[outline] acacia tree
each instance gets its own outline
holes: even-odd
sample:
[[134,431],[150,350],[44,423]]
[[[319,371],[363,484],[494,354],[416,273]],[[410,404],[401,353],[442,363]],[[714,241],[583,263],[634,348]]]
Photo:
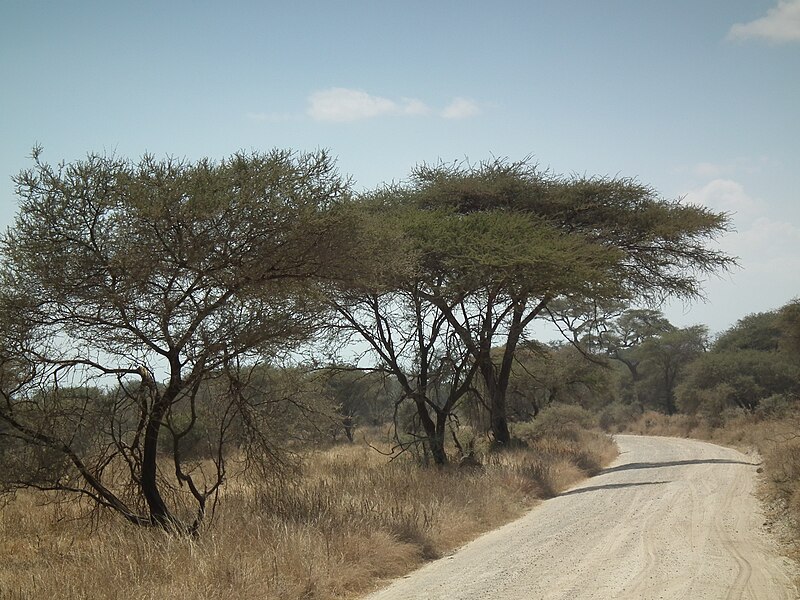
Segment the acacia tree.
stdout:
[[666,332],[658,336],[648,338],[636,350],[636,354],[642,362],[646,364],[652,379],[652,394],[657,405],[658,403],[669,416],[677,411],[676,400],[676,389],[681,377],[688,366],[705,352],[708,345],[708,332],[705,326],[698,325]]
[[499,160],[474,166],[458,164],[417,167],[409,183],[389,194],[389,206],[403,205],[434,214],[443,225],[437,229],[409,228],[405,233],[418,241],[422,271],[439,275],[427,278],[421,295],[443,315],[472,357],[483,383],[494,439],[501,445],[511,441],[506,410],[506,398],[516,350],[536,319],[550,319],[550,304],[608,306],[625,301],[656,304],[671,296],[689,300],[701,295],[700,282],[705,275],[732,265],[733,259],[707,246],[708,241],[727,230],[728,217],[699,206],[660,199],[653,189],[628,179],[552,177],[525,161],[513,162]]
[[593,352],[598,352],[624,365],[630,375],[631,389],[634,402],[639,403],[639,385],[643,376],[640,366],[642,362],[642,356],[637,350],[649,339],[672,332],[676,329],[664,316],[660,310],[645,308],[633,308],[622,311],[615,319],[604,319],[597,323],[596,331],[586,337],[584,341]]
[[[14,227],[2,238],[0,380],[0,435],[6,440],[3,458],[15,461],[2,478],[6,489],[27,486],[79,495],[118,512],[130,522],[196,533],[208,506],[223,484],[232,429],[257,425],[257,409],[246,390],[253,364],[308,338],[316,309],[310,287],[358,264],[349,252],[346,218],[340,207],[349,190],[327,153],[301,154],[278,150],[265,154],[237,154],[220,162],[142,159],[137,164],[120,158],[91,155],[85,160],[54,167],[43,162],[36,148],[33,167],[14,178],[21,203]],[[211,464],[195,463],[184,456],[185,443],[200,421],[216,431]],[[258,433],[238,438],[253,461],[270,456],[269,441]],[[50,468],[36,468],[34,459],[46,454]],[[117,391],[100,394],[85,392],[91,387]]]

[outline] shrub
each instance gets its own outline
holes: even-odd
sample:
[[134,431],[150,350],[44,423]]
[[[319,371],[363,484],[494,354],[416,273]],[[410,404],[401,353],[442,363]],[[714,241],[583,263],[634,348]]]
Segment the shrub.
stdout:
[[576,431],[583,429],[590,429],[597,426],[597,417],[589,411],[577,405],[561,404],[553,404],[542,411],[534,421],[516,424],[513,432],[516,437],[527,442],[540,436],[548,434],[564,437],[574,437]]
[[623,430],[639,417],[642,413],[642,409],[639,405],[620,403],[622,402],[614,402],[604,407],[598,416],[598,426],[606,432],[617,433]]

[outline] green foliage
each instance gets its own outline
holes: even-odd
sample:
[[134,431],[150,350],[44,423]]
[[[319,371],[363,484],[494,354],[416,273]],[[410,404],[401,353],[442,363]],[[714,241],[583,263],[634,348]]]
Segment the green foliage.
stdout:
[[440,210],[417,213],[406,232],[417,243],[417,251],[424,257],[423,270],[431,275],[444,275],[441,290],[452,298],[490,288],[501,293],[523,292],[533,295],[541,295],[547,290],[568,290],[577,295],[591,293],[608,297],[621,294],[617,281],[599,276],[610,270],[618,259],[616,252],[580,235],[565,236],[550,224],[535,215],[497,210],[462,214]]
[[792,302],[780,310],[750,315],[742,319],[717,339],[710,352],[702,356],[690,366],[687,378],[678,390],[678,401],[683,411],[691,413],[697,412],[708,415],[718,414],[727,408],[734,407],[753,412],[758,410],[765,414],[777,412],[800,393],[800,365],[793,341],[794,330],[792,316],[796,303]]
[[[460,222],[466,216],[499,214],[501,219],[520,219],[523,215],[531,219],[531,224],[566,238],[571,251],[562,256],[557,243],[548,259],[563,263],[563,270],[577,269],[570,285],[597,287],[593,296],[599,302],[607,288],[609,299],[618,298],[623,288],[627,297],[660,298],[667,294],[690,298],[699,293],[699,281],[689,273],[694,270],[711,271],[730,266],[734,261],[722,253],[705,247],[705,241],[725,231],[728,225],[728,215],[713,212],[706,208],[660,199],[653,189],[630,179],[614,178],[557,177],[540,171],[528,161],[510,162],[501,159],[476,165],[451,164],[423,165],[412,173],[411,184],[399,201],[410,201],[423,210],[455,215]],[[495,242],[493,247],[513,252],[526,246],[514,244],[513,234],[506,244]],[[576,262],[581,259],[590,261],[581,268]],[[538,277],[526,283],[537,284]]]
[[752,412],[763,399],[773,396],[797,392],[800,381],[800,368],[784,361],[774,353],[749,349],[747,350],[710,352],[702,356],[690,366],[688,376],[678,392],[680,406],[683,411],[692,413],[698,410],[708,413],[714,413],[732,405]]
[[779,315],[775,312],[766,312],[749,315],[741,319],[732,327],[718,337],[713,346],[713,351],[724,352],[743,350],[751,350],[763,352],[772,352],[778,349],[782,333],[779,320]]

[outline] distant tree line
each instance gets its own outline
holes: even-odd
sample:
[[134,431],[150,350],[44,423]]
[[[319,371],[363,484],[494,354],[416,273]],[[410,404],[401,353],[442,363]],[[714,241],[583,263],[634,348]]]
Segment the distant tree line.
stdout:
[[581,337],[579,342],[565,341],[520,352],[512,378],[512,413],[521,421],[534,416],[541,410],[556,405],[575,405],[600,415],[601,423],[625,423],[649,409],[671,415],[677,413],[702,416],[711,424],[721,424],[726,413],[741,412],[778,417],[800,407],[800,347],[797,343],[800,303],[798,298],[775,310],[746,316],[729,329],[715,337],[710,336],[705,326],[674,327],[658,309],[622,309],[617,316],[595,323],[596,331]]

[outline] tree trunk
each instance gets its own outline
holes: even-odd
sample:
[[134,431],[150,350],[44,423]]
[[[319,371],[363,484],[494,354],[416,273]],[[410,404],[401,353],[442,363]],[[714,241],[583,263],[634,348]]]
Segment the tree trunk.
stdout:
[[490,428],[495,444],[502,446],[508,446],[510,442],[510,434],[508,423],[506,408],[506,393],[508,385],[508,377],[504,380],[499,378],[491,361],[487,360],[481,367],[482,374],[486,387],[488,405],[490,416]]
[[424,398],[417,396],[415,400],[418,414],[424,430],[426,434],[425,444],[431,452],[435,464],[440,465],[445,465],[448,461],[444,446],[445,438],[445,426],[447,414],[441,413],[437,414],[437,422],[434,422],[431,418]]
[[168,509],[158,489],[157,478],[157,467],[158,439],[163,418],[168,405],[162,398],[154,404],[152,413],[146,426],[143,447],[143,460],[140,486],[150,514],[151,524],[167,528],[175,525],[175,521]]
[[343,418],[342,422],[345,434],[349,442],[352,443],[354,442],[353,432],[355,427],[354,424],[354,420],[352,416],[347,415]]
[[444,411],[437,413],[435,434],[431,444],[431,450],[434,457],[434,460],[437,465],[443,465],[449,462],[445,449],[447,413]]
[[676,376],[668,366],[665,370],[665,408],[666,414],[671,416],[677,412],[675,405],[674,389],[675,385]]
[[502,446],[508,446],[510,443],[510,434],[503,398],[503,406],[502,410],[497,410],[495,402],[492,403],[492,411],[491,428],[495,443]]

